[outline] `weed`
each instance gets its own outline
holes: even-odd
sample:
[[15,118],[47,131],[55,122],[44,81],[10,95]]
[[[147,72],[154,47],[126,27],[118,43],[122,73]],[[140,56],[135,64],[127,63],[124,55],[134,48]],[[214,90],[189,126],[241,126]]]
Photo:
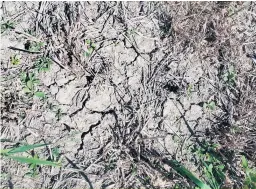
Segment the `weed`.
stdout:
[[91,55],[96,47],[97,46],[93,43],[92,42],[91,40],[86,40],[85,42],[87,45],[87,51],[85,51],[85,56],[88,57]]
[[5,149],[1,149],[0,153],[1,155],[2,156],[16,161],[22,163],[29,164],[29,165],[33,164],[34,166],[37,165],[41,165],[56,166],[60,166],[60,162],[54,162],[40,159],[36,156],[32,157],[20,156],[14,156],[14,154],[23,153],[28,153],[29,150],[32,150],[36,148],[42,147],[48,145],[46,144],[35,144],[31,145],[24,145],[14,148]]
[[32,36],[36,36],[36,32],[34,30],[30,29],[25,29],[25,32]]
[[199,187],[202,189],[211,189],[210,186],[209,186],[203,182],[203,181],[198,178],[191,172],[178,162],[179,161],[173,160],[169,160],[165,159],[164,162],[166,164],[170,166],[171,167],[181,175],[188,178],[193,182]]
[[11,57],[11,63],[12,65],[16,65],[20,64],[20,58],[16,55],[12,56]]
[[49,58],[45,57],[41,57],[37,59],[35,63],[35,66],[39,73],[40,72],[44,71],[49,71],[50,69],[51,64],[52,66],[52,62]]
[[[38,165],[34,163],[31,163],[29,166],[29,171],[26,173],[25,174],[26,176],[35,177],[38,175],[39,175]],[[35,159],[39,159],[38,155],[35,154],[33,157]]]
[[135,176],[137,175],[138,168],[137,168],[136,164],[132,164],[131,169],[132,174]]
[[56,112],[55,111],[56,114],[55,116],[57,119],[58,122],[62,116],[66,114],[62,113],[62,111],[59,107]]
[[137,34],[135,29],[131,29],[127,30],[126,34],[127,36],[132,35],[133,35]]
[[224,72],[223,79],[226,83],[227,83],[231,85],[234,85],[235,84],[236,74],[235,76],[235,71],[233,66],[231,66],[225,74]]
[[25,49],[30,51],[33,52],[37,52],[41,51],[45,44],[43,42],[27,41],[25,45]]
[[56,147],[52,149],[52,153],[53,159],[54,161],[58,161],[60,157],[60,152],[59,148]]
[[45,94],[44,93],[40,91],[36,91],[35,86],[35,85],[39,83],[39,80],[36,78],[34,73],[24,73],[24,71],[21,75],[21,80],[23,87],[23,91],[28,94],[34,95],[40,98],[45,98]]
[[105,171],[104,169],[105,173],[106,173],[111,170],[114,170],[116,167],[116,160],[110,160],[105,166]]
[[35,84],[38,84],[39,82],[39,80],[35,78],[35,77],[34,73],[24,73],[26,72],[22,73],[21,78],[22,83],[24,87],[23,89],[25,93],[32,93],[33,95],[35,88]]
[[215,109],[216,105],[214,101],[212,101],[204,103],[203,107],[206,109],[213,110]]
[[1,33],[3,33],[8,30],[11,29],[15,29],[15,25],[14,22],[8,20],[8,21],[1,24]]
[[195,150],[196,154],[200,161],[200,165],[203,169],[204,174],[204,178],[208,184],[209,184],[212,189],[220,189],[226,178],[224,170],[225,168],[224,164],[221,162],[216,152],[216,148],[219,146],[215,144],[212,144],[204,143],[203,146],[198,149]]
[[187,96],[190,97],[191,97],[193,86],[194,85],[190,84],[189,85],[187,89]]
[[242,156],[242,165],[246,175],[244,182],[244,188],[247,189],[252,189],[256,188],[256,170],[249,167],[248,162],[244,156]]

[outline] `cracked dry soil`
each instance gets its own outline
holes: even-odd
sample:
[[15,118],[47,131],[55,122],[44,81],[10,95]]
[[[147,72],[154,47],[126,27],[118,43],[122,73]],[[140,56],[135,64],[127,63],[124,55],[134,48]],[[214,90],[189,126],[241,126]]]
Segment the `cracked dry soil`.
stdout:
[[[2,21],[12,20],[16,27],[1,34],[1,106],[2,120],[1,139],[7,138],[18,143],[24,142],[30,144],[44,142],[50,144],[48,148],[42,149],[37,152],[39,156],[46,159],[52,156],[51,149],[58,147],[63,164],[62,168],[40,167],[38,177],[32,178],[23,175],[29,170],[27,166],[3,158],[1,170],[4,175],[1,181],[2,186],[8,188],[143,188],[151,187],[160,188],[172,187],[177,183],[183,183],[185,187],[194,185],[177,174],[173,174],[170,179],[163,177],[149,162],[158,161],[162,158],[176,159],[197,175],[201,174],[198,169],[190,149],[199,141],[205,140],[227,146],[235,152],[230,166],[238,166],[241,150],[253,162],[255,158],[255,93],[255,68],[251,59],[246,57],[246,53],[253,53],[255,49],[255,14],[247,13],[256,11],[255,2],[244,3],[232,2],[225,4],[214,2],[56,2],[1,2]],[[20,72],[35,72],[34,61],[41,56],[49,57],[52,63],[49,71],[36,73],[40,83],[37,87],[46,94],[47,98],[42,99],[24,94],[20,80]],[[44,44],[39,55],[17,50],[9,50],[10,46],[24,50],[27,41],[33,41],[35,37]],[[223,74],[233,65],[236,70],[237,79],[234,87],[227,86],[223,80]],[[20,56],[20,64],[12,65],[9,58],[15,54]],[[217,105],[211,110],[203,105],[212,101]],[[237,10],[243,9],[230,17],[228,12],[230,8]],[[84,55],[93,43],[95,47],[89,56]],[[2,147],[10,147],[13,143],[3,142]],[[231,133],[232,128],[239,128],[241,132]],[[150,178],[149,182],[142,182],[143,178]],[[137,173],[132,172],[135,165]],[[240,182],[232,184],[239,187]],[[168,171],[171,167],[163,167]],[[240,142],[235,146],[236,141]]]

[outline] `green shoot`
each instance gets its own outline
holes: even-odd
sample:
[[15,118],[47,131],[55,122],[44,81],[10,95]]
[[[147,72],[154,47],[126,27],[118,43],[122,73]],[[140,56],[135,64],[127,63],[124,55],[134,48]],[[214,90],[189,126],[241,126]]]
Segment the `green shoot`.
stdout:
[[242,166],[245,172],[246,176],[244,182],[244,188],[247,189],[251,189],[256,188],[256,170],[249,167],[249,165],[247,159],[244,157],[246,156],[242,156]]
[[52,63],[50,59],[46,57],[40,57],[40,58],[36,60],[35,65],[35,66],[38,71],[38,72],[45,71],[49,71],[50,69],[50,65],[51,67]]
[[232,65],[227,72],[223,75],[223,80],[230,85],[236,84],[235,83],[236,77],[234,68]]
[[211,111],[215,110],[216,106],[215,102],[213,101],[209,101],[211,102],[204,103],[203,107],[206,109],[213,110]]
[[36,90],[36,84],[40,83],[38,82],[40,81],[36,78],[34,73],[27,73],[23,72],[21,75],[21,80],[23,87],[23,91],[28,94],[37,96],[37,97],[41,98],[45,98],[45,94],[43,92],[39,91]]
[[59,162],[55,162],[39,159],[37,158],[39,157],[32,157],[18,156],[14,156],[14,154],[20,153],[24,153],[30,150],[32,150],[36,148],[42,147],[48,145],[46,144],[35,144],[33,145],[24,145],[19,147],[7,149],[1,149],[0,154],[5,157],[16,161],[22,163],[28,164],[41,165],[56,166],[60,166],[60,164]]
[[87,39],[85,42],[87,45],[87,52],[86,50],[84,55],[87,57],[91,56],[91,55],[95,49],[96,47],[97,46],[93,43],[92,42],[92,41]]
[[11,57],[11,61],[12,65],[16,65],[20,64],[20,60],[18,56],[16,55],[12,56]]
[[15,27],[15,26],[14,22],[8,20],[8,21],[1,24],[1,33],[3,33],[8,30],[10,29],[14,29]]

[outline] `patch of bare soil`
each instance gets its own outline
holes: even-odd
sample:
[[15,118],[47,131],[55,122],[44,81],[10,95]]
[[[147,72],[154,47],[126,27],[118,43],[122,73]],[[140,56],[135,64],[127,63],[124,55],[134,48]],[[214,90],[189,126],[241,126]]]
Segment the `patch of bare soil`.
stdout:
[[[211,181],[218,176],[207,177],[204,167],[208,162],[213,166],[216,174],[223,173],[224,177],[216,180],[221,188],[226,187],[241,188],[244,183],[245,173],[241,165],[242,156],[247,158],[251,167],[255,167],[256,157],[256,68],[256,2],[37,2],[1,2],[1,149],[11,148],[26,144],[47,143],[47,147],[29,151],[25,156],[31,156],[50,161],[61,161],[61,167],[55,167],[39,165],[32,169],[30,165],[18,162],[1,156],[1,187],[6,188],[154,188],[195,187],[193,180],[180,172],[175,164],[169,162],[177,162],[185,167],[211,187]],[[27,85],[32,73],[39,83],[33,84],[33,90]],[[26,76],[26,83],[22,79],[22,74]],[[208,156],[213,158],[205,160]],[[201,164],[204,159],[206,164]]]

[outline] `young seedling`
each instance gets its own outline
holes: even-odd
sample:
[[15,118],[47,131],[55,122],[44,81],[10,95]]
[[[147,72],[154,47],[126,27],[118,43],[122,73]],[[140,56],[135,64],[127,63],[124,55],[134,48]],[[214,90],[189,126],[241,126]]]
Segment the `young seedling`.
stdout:
[[39,72],[45,71],[44,72],[51,70],[50,69],[51,64],[52,66],[52,62],[49,58],[45,57],[41,57],[37,59],[35,63],[35,66],[38,71]]
[[55,116],[57,119],[58,122],[64,114],[65,115],[66,114],[62,113],[62,111],[59,107],[56,112],[55,111],[56,114]]
[[[39,175],[38,165],[36,163],[32,163],[30,164],[29,165],[29,171],[26,173],[24,174],[27,176],[33,177],[33,178]],[[39,159],[38,155],[36,154],[32,157],[35,159]]]
[[97,46],[93,43],[92,42],[92,41],[87,39],[85,42],[86,42],[87,46],[87,51],[85,51],[85,56],[88,57],[92,55],[90,54],[92,54],[96,47]]
[[244,155],[243,157],[242,155],[242,165],[246,175],[244,182],[244,187],[245,189],[249,189],[256,188],[256,170],[249,167],[249,165],[247,160]]
[[30,150],[34,150],[36,148],[42,147],[48,145],[46,144],[34,144],[32,145],[22,145],[18,147],[6,149],[1,149],[0,152],[1,156],[14,160],[18,162],[27,164],[32,165],[30,164],[37,165],[44,165],[57,167],[61,166],[60,162],[56,162],[39,159],[38,156],[31,157],[23,156],[17,156],[16,154],[22,153],[26,153],[27,154]]
[[214,101],[212,101],[204,103],[203,107],[206,109],[212,110],[213,111],[215,109],[216,105]]
[[218,145],[217,144],[213,144],[203,143],[203,147],[202,147],[195,149],[196,157],[198,157],[200,161],[200,165],[203,169],[204,175],[204,177],[206,181],[210,186],[213,189],[221,189],[224,182],[226,178],[224,169],[225,167],[223,163],[221,161],[216,149],[217,149]]
[[165,159],[164,162],[166,164],[173,168],[174,170],[184,177],[188,178],[195,184],[200,188],[203,189],[211,189],[211,187],[209,186],[201,180],[191,172],[187,169],[181,164],[177,161],[175,160],[171,160]]
[[228,70],[223,76],[223,80],[227,83],[231,85],[235,84],[236,74],[235,76],[235,71],[233,66],[231,66]]
[[61,153],[60,155],[60,149],[58,147],[54,147],[52,150],[53,161],[58,161],[60,157]]
[[43,42],[27,41],[25,45],[25,49],[30,51],[31,52],[40,52],[42,48],[43,48],[45,44]]
[[40,91],[36,91],[35,86],[35,85],[39,83],[39,80],[35,77],[34,73],[22,73],[21,77],[21,81],[23,86],[23,91],[28,94],[34,95],[40,98],[45,98],[45,94],[44,93]]
[[138,168],[137,168],[136,164],[132,164],[131,169],[132,174],[135,176],[137,175]]
[[32,36],[36,36],[36,32],[34,30],[30,29],[25,29],[25,32]]
[[15,29],[15,25],[14,22],[8,20],[8,21],[1,24],[1,33],[3,33],[8,30],[11,29]]
[[16,65],[20,64],[20,58],[16,55],[12,56],[11,57],[11,63],[12,65]]
[[191,97],[193,86],[194,85],[190,84],[189,85],[187,89],[187,96],[190,97]]

